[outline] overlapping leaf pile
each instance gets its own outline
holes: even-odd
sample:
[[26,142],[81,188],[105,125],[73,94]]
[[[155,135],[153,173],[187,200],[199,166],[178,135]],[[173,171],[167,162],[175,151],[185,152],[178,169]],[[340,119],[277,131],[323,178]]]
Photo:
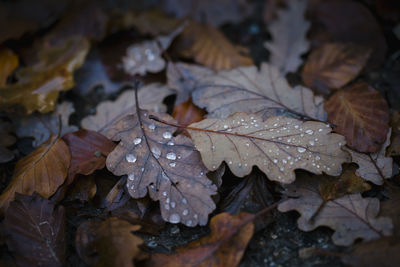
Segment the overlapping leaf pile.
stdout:
[[[223,23],[241,21],[258,10],[256,5],[237,1],[182,1],[164,0],[158,6],[177,16],[173,18],[158,10],[137,11],[126,8],[114,9],[91,2],[63,4],[59,11],[50,2],[43,14],[50,23],[39,23],[41,17],[16,18],[16,32],[3,31],[0,52],[0,160],[6,171],[2,176],[4,187],[0,196],[0,213],[4,220],[4,242],[18,265],[32,264],[58,266],[69,265],[66,236],[66,227],[75,235],[75,252],[85,264],[99,266],[131,266],[140,261],[152,266],[235,266],[239,264],[254,233],[283,214],[268,213],[275,208],[282,213],[295,209],[300,214],[297,223],[300,230],[309,232],[323,225],[333,230],[332,240],[335,245],[352,246],[356,240],[363,240],[350,255],[342,255],[345,262],[356,263],[375,245],[394,251],[399,245],[390,238],[399,237],[399,186],[396,182],[394,162],[398,161],[399,117],[392,110],[385,97],[364,73],[382,64],[386,47],[381,29],[375,18],[362,4],[351,1],[309,1],[303,0],[267,1],[264,30],[253,24],[249,35],[232,41]],[[152,254],[159,231],[171,234],[209,224],[211,231],[207,236],[191,238],[189,244],[176,247],[176,251],[158,249]],[[257,50],[270,55],[269,62],[255,54],[248,43],[259,31],[269,31],[271,39],[263,38]],[[373,42],[363,43],[373,37],[357,23],[368,24],[376,35]],[[360,15],[361,22],[354,21],[347,10]],[[2,4],[12,14],[18,5]],[[132,232],[152,234],[150,239]],[[35,45],[27,48],[25,37]],[[23,39],[6,41],[25,34]],[[332,16],[324,16],[327,10],[332,10]],[[371,259],[376,262],[377,254],[370,254]],[[340,22],[349,27],[335,27]]]

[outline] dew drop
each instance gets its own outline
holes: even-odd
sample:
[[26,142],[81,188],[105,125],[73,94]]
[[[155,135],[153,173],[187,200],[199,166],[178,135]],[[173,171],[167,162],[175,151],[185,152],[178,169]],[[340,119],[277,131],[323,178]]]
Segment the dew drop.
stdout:
[[187,204],[187,202],[186,198],[182,198],[182,200],[181,200],[183,204]]
[[151,153],[152,151],[153,155],[157,160],[161,155],[161,150],[157,147],[155,146],[151,148]]
[[307,134],[311,135],[315,132],[313,130],[309,129],[305,131]]
[[165,190],[162,194],[163,196],[167,196],[167,192]]
[[307,150],[306,149],[302,147],[298,147],[297,150],[299,153],[303,153]]
[[125,158],[127,159],[125,160],[131,163],[137,162],[136,161],[137,159],[135,155],[131,154],[127,154]]
[[194,219],[197,219],[198,217],[197,213],[196,215],[195,213],[193,216]]
[[128,176],[128,178],[130,181],[134,181],[135,178],[134,173],[130,173]]
[[171,208],[175,208],[176,207],[176,203],[172,201],[170,204]]
[[172,137],[172,136],[171,132],[166,131],[166,132],[163,133],[163,138],[167,139],[171,139]]
[[275,159],[273,161],[275,164],[279,162],[277,161],[279,160]]
[[170,198],[167,198],[166,201],[166,203],[169,203],[170,202]]
[[176,166],[176,162],[172,162],[170,163],[169,164],[170,167],[175,167]]
[[226,129],[230,126],[227,125],[224,125],[223,128]]
[[141,143],[142,139],[140,138],[135,138],[133,142],[134,142],[134,145],[137,145]]
[[185,224],[188,226],[191,226],[192,224],[192,220],[187,220]]
[[297,129],[299,128],[299,125],[295,125],[294,128]]
[[155,123],[154,125],[153,123],[148,126],[148,127],[150,130],[154,130],[156,128]]
[[317,131],[322,132],[324,130],[321,128]]
[[310,140],[309,143],[312,147],[313,146],[315,145],[315,142],[312,140]]
[[185,209],[184,211],[183,209],[182,215],[185,216],[189,214],[187,213],[189,213],[187,209]]
[[174,213],[175,214],[171,214],[169,218],[169,222],[172,223],[179,223],[180,220],[180,216],[179,215]]
[[164,207],[166,210],[169,210],[170,208],[168,204],[165,204]]
[[167,153],[166,158],[170,160],[176,160],[176,154],[172,152],[168,152],[170,153]]
[[173,141],[169,141],[167,144],[167,145],[172,146],[174,145],[174,142]]
[[318,162],[321,158],[319,156],[316,156],[315,158]]

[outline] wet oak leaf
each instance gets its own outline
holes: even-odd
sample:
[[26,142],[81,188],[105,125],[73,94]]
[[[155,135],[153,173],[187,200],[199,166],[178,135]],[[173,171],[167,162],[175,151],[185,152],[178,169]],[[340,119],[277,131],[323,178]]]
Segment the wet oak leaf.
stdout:
[[15,193],[17,193],[29,195],[36,192],[47,199],[55,193],[59,186],[63,184],[67,176],[68,169],[70,164],[70,155],[68,147],[64,141],[53,135],[49,140],[37,148],[30,154],[18,161],[15,167],[13,176],[10,183],[0,196],[0,213],[4,212],[7,208],[10,202],[14,199]]
[[0,89],[0,108],[5,109],[19,104],[25,108],[26,113],[30,114],[35,111],[46,113],[52,111],[56,107],[58,95],[62,91],[68,90],[74,86],[73,71],[81,66],[89,49],[89,44],[87,40],[83,39],[70,39],[65,41],[62,45],[56,46],[44,45],[39,52],[38,58],[41,60],[34,65],[19,69],[16,73],[18,82]]
[[211,26],[192,21],[186,26],[181,35],[177,40],[177,46],[180,48],[179,53],[186,57],[191,58],[198,63],[209,67],[214,70],[231,69],[241,66],[249,66],[253,65],[253,61],[244,50],[232,44],[218,29]]
[[325,108],[328,114],[328,121],[336,126],[335,131],[345,136],[349,147],[359,152],[375,152],[379,150],[381,144],[385,141],[389,128],[389,109],[386,101],[379,92],[364,82],[360,82],[338,91],[325,103]]
[[[82,127],[89,130],[97,131],[100,133],[104,133],[113,124],[125,116],[136,112],[135,95],[135,90],[127,90],[120,95],[115,101],[105,101],[99,104],[96,108],[96,114],[85,117],[81,122]],[[157,112],[161,112],[166,111],[166,106],[162,103],[165,97],[174,93],[168,87],[159,83],[152,83],[139,89],[138,94],[139,101],[141,108]]]
[[225,266],[237,266],[243,255],[248,243],[253,235],[254,227],[253,221],[256,215],[243,212],[236,215],[231,215],[227,213],[221,213],[213,217],[210,221],[211,232],[209,235],[178,248],[174,254],[153,254],[151,258],[150,266]]
[[377,152],[368,154],[364,153],[360,153],[346,147],[344,149],[349,152],[352,158],[352,162],[357,163],[360,167],[356,170],[356,174],[366,180],[378,185],[382,185],[384,183],[384,179],[388,179],[392,177],[393,171],[393,161],[392,157],[386,157],[386,150],[390,143],[391,130],[389,129],[388,135],[385,142]]
[[349,155],[340,149],[345,143],[344,137],[331,132],[331,128],[324,123],[312,121],[305,122],[292,118],[280,116],[271,117],[264,121],[258,114],[236,113],[226,119],[208,119],[190,125],[187,129],[193,140],[197,149],[201,154],[203,162],[209,170],[215,170],[224,160],[234,175],[242,177],[250,173],[254,165],[267,175],[270,180],[285,183],[292,183],[295,179],[294,169],[303,169],[318,174],[325,173],[331,175],[339,175],[341,171],[341,164],[349,161]]
[[32,264],[39,266],[64,266],[66,257],[66,243],[65,239],[66,225],[66,216],[64,207],[60,206],[56,207],[54,203],[35,194],[32,196],[21,195],[17,194],[15,201],[11,202],[9,207],[5,213],[5,218],[3,222],[7,246],[12,252],[15,260],[18,266],[32,266]]
[[319,96],[315,96],[310,89],[300,86],[294,88],[290,87],[286,80],[280,73],[278,69],[270,65],[263,63],[258,71],[256,66],[238,68],[228,71],[221,71],[214,75],[205,77],[193,93],[193,102],[198,106],[202,108],[206,108],[210,117],[220,117],[225,118],[236,112],[240,112],[259,113],[265,116],[278,115],[286,112],[302,118],[319,120],[323,121],[326,120],[326,113],[323,106],[323,98]]
[[19,60],[17,55],[11,50],[7,48],[3,47],[2,49],[0,46],[0,88],[4,87],[6,84],[8,76],[13,73],[13,71],[17,68],[19,64]]
[[332,236],[333,243],[342,246],[350,246],[356,239],[361,238],[366,241],[371,240],[378,239],[384,236],[391,236],[393,227],[391,219],[387,217],[378,217],[379,211],[379,200],[376,198],[362,198],[361,194],[349,194],[333,200],[328,201],[320,208],[324,200],[320,194],[318,182],[321,178],[317,176],[303,176],[297,178],[296,182],[288,187],[289,191],[296,192],[295,198],[290,198],[279,204],[278,209],[281,212],[286,212],[292,210],[298,211],[301,215],[297,222],[299,229],[303,231],[311,231],[320,226],[326,226],[336,231]]
[[372,50],[367,47],[350,43],[326,43],[312,52],[309,56],[302,72],[302,77],[305,85],[313,89],[322,94],[328,94],[330,89],[339,89],[351,81],[359,74],[366,64]]
[[178,128],[150,119],[154,116],[164,121],[175,122],[168,114],[153,113],[141,110],[139,114],[129,115],[117,122],[103,134],[114,141],[122,140],[115,149],[107,157],[106,166],[114,175],[128,175],[126,187],[133,198],[141,198],[149,194],[152,199],[160,202],[160,208],[163,219],[172,223],[182,223],[188,226],[205,225],[208,220],[208,216],[216,207],[210,196],[216,194],[216,188],[206,176],[207,170],[201,162],[200,154],[195,150],[192,142],[187,136],[179,135],[173,138],[173,134]]
[[309,47],[309,42],[306,38],[306,34],[309,28],[310,24],[309,22],[305,20],[304,15],[307,5],[307,0],[291,0],[287,2],[287,8],[278,10],[277,13],[277,19],[269,24],[267,27],[272,36],[272,41],[265,42],[264,45],[271,53],[270,58],[270,63],[275,66],[284,74],[291,72],[295,72],[302,63],[303,61],[300,56],[308,51]]

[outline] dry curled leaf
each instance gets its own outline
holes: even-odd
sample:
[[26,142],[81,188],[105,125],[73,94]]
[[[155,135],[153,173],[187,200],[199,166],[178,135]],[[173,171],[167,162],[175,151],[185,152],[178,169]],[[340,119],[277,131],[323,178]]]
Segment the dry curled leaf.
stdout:
[[84,39],[70,39],[57,46],[44,45],[41,49],[38,56],[40,61],[32,66],[19,69],[16,74],[18,81],[17,83],[8,85],[4,88],[0,88],[0,108],[5,109],[17,105],[23,106],[28,114],[37,111],[44,113],[51,111],[56,107],[57,99],[60,91],[68,90],[74,86],[73,71],[81,66],[89,49],[89,43]]
[[275,115],[286,113],[293,114],[302,118],[319,120],[323,121],[327,118],[323,105],[323,98],[318,96],[314,96],[313,92],[307,88],[299,86],[291,88],[287,82],[277,69],[270,65],[263,63],[259,71],[256,66],[238,68],[228,71],[221,71],[214,75],[206,76],[197,85],[196,89],[193,93],[193,102],[201,108],[206,108],[210,117],[220,117],[224,118],[236,112],[241,112],[258,113],[264,116]]
[[287,2],[287,9],[281,9],[277,11],[278,18],[267,26],[268,30],[272,36],[272,41],[267,41],[264,45],[271,53],[270,59],[271,65],[275,66],[279,69],[281,73],[285,74],[289,72],[295,72],[302,63],[303,61],[300,56],[308,51],[309,47],[309,43],[306,39],[306,34],[309,28],[310,24],[309,22],[305,20],[304,15],[307,5],[307,0],[291,0]]
[[348,148],[343,148],[350,153],[352,158],[352,162],[358,163],[359,167],[356,172],[356,174],[366,180],[378,185],[382,185],[384,183],[384,179],[388,179],[392,177],[393,171],[393,159],[390,157],[386,157],[386,148],[390,145],[390,140],[391,130],[389,130],[385,143],[382,146],[377,152],[373,153],[360,153]]
[[13,152],[8,149],[8,147],[13,145],[16,141],[16,138],[12,135],[9,133],[13,130],[12,129],[11,123],[8,122],[2,119],[0,119],[0,163],[5,163],[13,159],[15,157],[14,156]]
[[222,213],[217,215],[210,220],[211,233],[209,235],[178,248],[174,254],[153,254],[151,258],[150,266],[205,266],[220,266],[229,267],[238,265],[243,255],[248,243],[253,235],[254,227],[253,221],[256,215],[243,212],[236,215],[231,215],[227,213]]
[[321,205],[324,201],[320,194],[318,186],[318,181],[322,177],[308,176],[303,175],[302,177],[297,177],[296,183],[288,186],[290,191],[295,192],[295,198],[291,198],[278,205],[278,211],[285,212],[292,210],[297,210],[301,215],[297,222],[300,230],[307,231],[311,231],[320,226],[328,226],[336,231],[332,236],[332,240],[336,245],[347,246],[351,245],[356,239],[361,238],[367,241],[372,240],[391,235],[393,226],[390,218],[386,217],[378,217],[379,209],[379,200],[376,198],[362,198],[361,193],[346,195],[336,199],[327,201],[321,208]]
[[6,242],[8,247],[12,252],[15,260],[18,266],[32,266],[32,264],[39,266],[64,266],[66,257],[66,243],[65,239],[66,217],[64,208],[61,205],[56,208],[55,204],[43,198],[36,194],[32,196],[21,195],[17,194],[15,201],[11,202],[5,214],[4,225],[4,230],[6,237]]
[[[82,127],[89,130],[97,131],[101,133],[105,132],[110,126],[125,116],[136,112],[135,97],[135,90],[129,90],[124,92],[114,101],[105,101],[99,104],[96,109],[96,115],[91,115],[84,118],[81,122]],[[152,83],[141,88],[138,92],[138,96],[141,108],[158,112],[166,111],[165,105],[161,103],[165,97],[174,92],[166,86],[158,83]]]
[[198,23],[193,21],[187,26],[186,26],[181,35],[177,40],[177,45],[180,46],[179,53],[186,57],[193,58],[198,63],[211,68],[215,70],[230,69],[241,66],[248,66],[253,65],[252,59],[241,49],[233,45],[218,29],[208,25]]
[[338,89],[345,85],[356,77],[364,67],[372,51],[367,47],[350,43],[327,43],[316,49],[310,54],[304,67],[302,73],[302,77],[305,85],[315,90],[320,93],[325,94],[329,93],[329,88]]
[[325,107],[328,114],[328,121],[336,126],[335,131],[345,136],[349,147],[360,152],[375,152],[379,150],[381,144],[385,141],[389,128],[389,109],[385,99],[379,92],[364,82],[359,82],[347,88],[338,91],[325,103]]
[[134,267],[134,259],[143,259],[143,255],[139,247],[143,243],[142,239],[134,235],[132,232],[139,230],[141,226],[129,224],[129,222],[113,217],[112,217],[102,222],[94,221],[88,221],[81,224],[77,231],[75,243],[79,254],[84,261],[92,266],[109,266]]
[[109,139],[116,141],[122,140],[115,149],[109,155],[106,162],[107,168],[116,175],[128,175],[126,187],[133,198],[142,198],[148,193],[153,200],[160,201],[160,208],[163,219],[172,223],[182,223],[188,226],[205,225],[208,220],[208,216],[216,207],[210,196],[216,194],[216,188],[206,176],[207,170],[201,162],[199,153],[195,150],[192,142],[187,136],[179,135],[174,138],[173,134],[178,128],[155,121],[150,117],[155,116],[159,119],[174,123],[173,119],[168,114],[153,113],[141,110],[134,115],[129,115],[117,122],[104,133]]
[[59,186],[65,181],[70,163],[70,154],[67,145],[60,139],[55,136],[51,136],[51,138],[36,149],[32,153],[18,161],[15,167],[13,176],[10,183],[0,196],[0,209],[1,213],[6,210],[10,202],[14,199],[15,193],[25,194],[29,195],[35,192],[39,193],[43,197],[48,198],[53,195]]
[[331,133],[331,128],[324,123],[312,121],[304,122],[293,118],[283,117],[271,117],[264,121],[258,114],[236,113],[226,119],[208,119],[190,125],[187,129],[202,157],[203,162],[209,170],[215,170],[224,160],[234,175],[242,177],[250,173],[253,167],[256,166],[267,175],[270,180],[285,183],[292,183],[295,179],[294,169],[304,169],[319,174],[323,172],[330,175],[339,175],[341,171],[341,164],[350,160],[348,154],[340,149],[345,145],[344,137],[337,134]]
[[128,47],[126,51],[126,55],[122,59],[122,65],[125,72],[131,75],[139,74],[143,76],[148,72],[155,73],[162,71],[165,67],[166,64],[164,60],[161,56],[163,52],[169,47],[173,40],[178,35],[182,32],[184,26],[180,26],[168,35],[158,37],[154,40],[150,41],[145,41],[139,44],[134,44]]
[[13,73],[14,70],[18,67],[19,63],[19,61],[17,55],[11,50],[7,48],[1,47],[0,48],[0,88],[4,87],[6,84],[8,76]]

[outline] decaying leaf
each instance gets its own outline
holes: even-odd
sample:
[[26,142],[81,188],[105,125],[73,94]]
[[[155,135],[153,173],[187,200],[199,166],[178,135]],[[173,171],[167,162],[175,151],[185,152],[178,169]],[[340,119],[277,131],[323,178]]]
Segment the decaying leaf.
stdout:
[[42,113],[52,111],[56,106],[58,96],[60,91],[68,90],[74,86],[73,71],[81,66],[89,49],[89,43],[84,39],[68,39],[59,46],[53,46],[45,45],[39,52],[39,62],[32,66],[26,67],[18,70],[16,74],[18,81],[17,83],[8,85],[4,88],[0,89],[0,107],[3,109],[16,105],[20,105],[24,107],[27,113],[30,114],[36,110]]
[[55,136],[51,136],[49,140],[40,146],[30,154],[17,162],[11,182],[3,192],[0,197],[0,213],[4,212],[7,208],[10,202],[14,199],[15,193],[25,194],[29,195],[35,192],[46,198],[50,197],[65,180],[67,176],[68,168],[70,164],[70,154],[67,145],[60,139]]
[[381,207],[381,211],[380,215],[389,217],[392,219],[394,227],[394,234],[398,236],[400,236],[400,188],[390,184],[385,189],[388,199],[382,202]]
[[341,171],[341,164],[350,160],[348,154],[340,149],[345,145],[344,137],[337,134],[331,133],[331,128],[324,123],[312,121],[305,122],[292,118],[280,116],[276,117],[271,117],[264,121],[261,116],[254,114],[236,113],[226,119],[208,119],[190,125],[187,129],[202,157],[203,162],[209,170],[215,170],[224,160],[235,176],[242,177],[250,173],[253,167],[256,166],[267,175],[270,180],[285,183],[292,183],[295,179],[294,169],[304,169],[319,174],[323,172],[330,175],[339,175]]
[[400,261],[400,238],[392,236],[394,237],[384,237],[380,239],[368,242],[362,243],[357,244],[353,250],[348,254],[347,254],[342,257],[342,261],[346,264],[353,266],[375,267],[373,266],[389,267],[396,266]]
[[64,135],[64,134],[78,130],[78,127],[73,125],[69,125],[69,118],[71,114],[75,112],[74,108],[73,103],[69,102],[63,102],[57,105],[56,110],[50,113],[46,114],[32,114],[28,116],[20,117],[13,117],[13,122],[16,129],[16,133],[18,137],[34,137],[34,140],[32,142],[33,148],[38,146],[49,139],[50,135],[58,133],[59,129],[61,128],[60,136]]
[[214,75],[207,76],[197,85],[196,89],[193,93],[193,102],[200,107],[207,109],[209,117],[220,117],[225,118],[236,112],[243,112],[258,113],[266,116],[280,114],[284,112],[293,114],[302,118],[319,120],[323,121],[326,120],[326,115],[323,105],[323,98],[318,96],[314,96],[313,92],[307,88],[299,86],[292,89],[276,68],[263,62],[259,71],[255,66],[238,68],[228,71],[221,71]]
[[320,226],[328,226],[336,231],[332,236],[333,242],[337,245],[348,246],[352,244],[356,239],[361,238],[367,241],[391,235],[393,226],[390,218],[386,217],[378,217],[379,209],[379,200],[376,198],[362,198],[361,194],[354,194],[346,195],[336,199],[327,201],[325,205],[320,209],[323,199],[319,193],[318,181],[319,177],[305,175],[301,177],[297,177],[296,183],[288,186],[289,190],[297,192],[295,198],[291,198],[278,205],[278,211],[285,212],[292,210],[297,210],[301,215],[297,222],[300,230],[307,231],[311,231]]
[[21,195],[17,194],[15,201],[11,202],[5,214],[4,225],[4,230],[6,237],[6,242],[8,247],[12,252],[15,260],[18,266],[32,266],[33,262],[35,266],[64,266],[66,257],[66,243],[65,239],[66,217],[64,208],[61,205],[56,208],[54,203],[35,194],[32,196]]
[[65,199],[63,200],[67,201],[71,201],[78,200],[82,202],[86,202],[92,199],[95,195],[97,191],[97,186],[93,175],[85,176],[81,175],[83,176],[78,177],[70,187],[68,191],[68,193]]
[[5,163],[13,159],[14,157],[14,153],[7,148],[12,145],[16,142],[16,138],[12,135],[10,133],[12,129],[11,123],[8,122],[2,119],[0,119],[0,163]]
[[137,74],[144,75],[148,72],[155,73],[159,72],[164,69],[166,64],[164,60],[161,56],[163,51],[167,49],[170,45],[175,37],[181,33],[184,27],[185,26],[180,26],[168,35],[158,37],[154,40],[150,41],[145,41],[139,44],[135,44],[127,48],[126,55],[122,59],[123,67],[125,72],[131,75]]
[[194,148],[192,141],[186,136],[180,135],[172,137],[177,128],[156,121],[150,118],[153,116],[173,123],[174,121],[168,114],[151,113],[141,110],[135,114],[126,116],[103,133],[113,141],[121,141],[115,149],[109,155],[106,162],[107,168],[116,175],[128,175],[127,186],[130,195],[134,198],[144,197],[148,192],[152,199],[160,201],[160,208],[163,219],[172,223],[182,223],[188,226],[205,225],[208,220],[208,216],[216,207],[210,196],[216,194],[216,188],[206,176],[207,170],[201,162],[200,155]]
[[389,130],[385,143],[382,146],[377,152],[365,154],[366,153],[360,153],[346,147],[344,149],[350,153],[352,158],[352,162],[358,163],[359,167],[355,173],[366,180],[374,183],[378,185],[382,185],[384,183],[384,179],[388,179],[392,177],[393,171],[393,159],[390,157],[386,157],[386,148],[390,145],[390,140],[391,130]]
[[392,129],[391,140],[390,145],[387,150],[387,154],[390,156],[399,156],[400,154],[400,115],[397,111],[395,112],[394,112],[392,116],[391,123],[390,122]]
[[379,150],[381,144],[385,141],[389,128],[389,109],[385,99],[379,92],[364,82],[359,82],[347,88],[340,90],[330,97],[330,99],[324,104],[328,114],[328,121],[336,126],[335,131],[345,136],[349,147],[360,152],[375,152]]
[[11,50],[7,48],[1,48],[0,46],[0,88],[4,87],[6,84],[8,76],[13,73],[13,72],[18,66],[19,65],[19,61],[17,55]]
[[225,267],[238,265],[253,234],[254,226],[252,222],[256,215],[243,212],[236,215],[231,215],[227,213],[222,213],[217,215],[211,219],[210,224],[211,231],[210,235],[204,237],[176,249],[176,253],[172,254],[153,254],[151,258],[150,266],[216,266],[223,266]]
[[252,59],[244,53],[245,51],[233,45],[218,29],[208,25],[202,24],[192,21],[186,26],[181,35],[177,40],[178,44],[176,45],[181,46],[179,53],[186,57],[193,58],[196,62],[211,68],[215,70],[230,69],[241,66],[248,66],[253,65]]
[[309,47],[309,43],[306,39],[306,34],[309,28],[310,24],[309,22],[305,20],[304,15],[307,5],[307,0],[289,0],[287,3],[287,9],[282,9],[277,11],[278,18],[267,26],[268,30],[272,36],[272,41],[267,41],[264,45],[271,53],[270,60],[271,64],[275,66],[284,74],[291,72],[295,72],[302,63],[304,61],[299,57],[308,51]]
[[102,222],[94,221],[88,221],[80,225],[77,231],[76,240],[75,242],[78,249],[78,253],[85,262],[93,266],[111,266],[134,267],[134,259],[140,258],[143,259],[143,255],[139,247],[143,243],[142,239],[131,233],[138,230],[139,230],[141,226],[129,224],[129,222],[113,217],[112,217]]
[[365,65],[372,51],[367,47],[350,43],[327,43],[313,51],[308,58],[302,72],[302,77],[305,85],[314,89],[318,92],[324,94],[329,93],[329,88],[338,89],[345,85],[356,77],[361,71]]
[[[96,115],[91,115],[84,118],[81,122],[82,127],[89,130],[97,131],[101,133],[105,132],[110,126],[125,116],[136,112],[135,97],[135,90],[128,90],[123,93],[114,101],[105,101],[99,104],[96,109]],[[157,83],[152,83],[141,88],[138,92],[139,103],[143,109],[150,110],[157,112],[161,112],[166,110],[165,105],[161,103],[166,96],[173,93],[167,86]]]

